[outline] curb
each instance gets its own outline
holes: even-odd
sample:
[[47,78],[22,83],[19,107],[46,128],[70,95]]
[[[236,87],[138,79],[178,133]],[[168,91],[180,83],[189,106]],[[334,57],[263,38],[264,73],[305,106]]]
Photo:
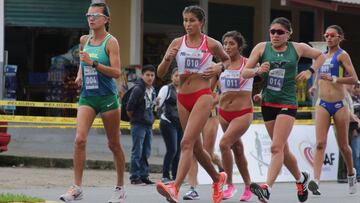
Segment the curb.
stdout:
[[[71,159],[52,158],[38,157],[22,157],[18,156],[0,155],[0,167],[7,167],[11,166],[20,167],[28,167],[51,168],[73,168],[73,160]],[[91,160],[87,160],[85,167],[86,169],[105,170],[113,170],[115,169],[114,165],[112,161]],[[150,167],[150,173],[162,173],[162,165],[149,163]],[[127,161],[125,165],[125,170],[128,171],[130,165]],[[50,201],[46,203],[51,203]]]

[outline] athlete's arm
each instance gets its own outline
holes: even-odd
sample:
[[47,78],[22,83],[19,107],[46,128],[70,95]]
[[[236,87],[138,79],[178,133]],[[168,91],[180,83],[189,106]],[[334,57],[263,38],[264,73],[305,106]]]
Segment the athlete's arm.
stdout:
[[162,60],[157,69],[157,75],[159,78],[163,78],[168,71],[168,70],[178,51],[180,47],[181,39],[182,39],[181,37],[173,40],[169,46]]
[[[293,42],[293,44],[297,52],[299,58],[301,57],[305,57],[309,58],[314,59],[314,61],[311,67],[314,71],[315,73],[321,67],[325,60],[325,56],[324,55],[320,50],[313,48],[308,45],[304,43],[299,43]],[[305,80],[309,79],[312,75],[312,73],[310,70],[306,70],[301,72],[296,76],[296,80]]]
[[339,62],[342,66],[347,74],[346,73],[346,77],[340,77],[336,79],[336,83],[345,84],[357,84],[358,78],[353,65],[350,57],[347,52],[343,51],[341,52],[343,53],[339,54],[338,59]]
[[120,77],[121,75],[121,69],[120,52],[120,48],[118,42],[115,37],[111,37],[108,41],[108,42],[106,46],[106,50],[109,56],[110,64],[110,66],[106,66],[102,64],[99,63],[96,69],[105,75],[109,77],[116,78],[116,79]]
[[[82,84],[82,69],[80,64],[79,66],[77,76],[75,80],[75,83],[79,86],[83,85]],[[84,46],[85,46],[86,41],[88,37],[88,35],[84,35],[80,37],[80,41],[79,50],[82,51]]]
[[230,58],[224,50],[223,47],[220,42],[212,38],[208,37],[208,47],[212,55],[213,55],[222,62],[214,64],[209,68],[204,71],[205,72],[201,74],[202,76],[203,77],[209,79],[220,74],[222,70],[227,68],[230,64]]
[[266,42],[261,42],[254,47],[246,63],[243,71],[241,76],[246,79],[248,78],[252,78],[265,72],[268,72],[270,67],[270,66],[269,62],[265,62],[262,64],[261,64],[259,68],[254,69],[257,65],[260,60],[261,56],[265,49]]

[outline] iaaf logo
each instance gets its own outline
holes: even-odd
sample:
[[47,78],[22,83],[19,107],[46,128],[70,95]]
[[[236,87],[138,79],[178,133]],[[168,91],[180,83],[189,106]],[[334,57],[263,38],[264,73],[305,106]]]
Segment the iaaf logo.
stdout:
[[[312,168],[314,165],[315,152],[316,146],[313,144],[307,141],[303,141],[299,143],[299,150],[301,155],[308,163]],[[323,164],[326,165],[333,165],[335,160],[335,153],[325,153],[324,162]]]
[[315,154],[314,155],[312,148],[313,150],[314,145],[311,143],[306,141],[302,141],[304,142],[299,143],[299,150],[301,155],[308,163],[311,167],[313,167]]

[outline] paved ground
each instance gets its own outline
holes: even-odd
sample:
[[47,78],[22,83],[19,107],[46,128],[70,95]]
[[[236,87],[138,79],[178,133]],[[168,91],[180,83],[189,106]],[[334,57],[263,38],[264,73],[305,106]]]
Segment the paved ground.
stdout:
[[[0,193],[26,194],[41,197],[50,200],[57,201],[59,195],[66,190],[72,178],[72,171],[69,169],[49,169],[27,168],[0,168]],[[98,203],[105,202],[110,197],[114,178],[114,171],[108,170],[86,170],[84,180],[84,199],[78,203]],[[339,184],[335,182],[323,182],[321,188],[323,193],[322,198],[311,196],[307,202],[312,203],[360,203],[360,194],[352,195],[347,195],[347,184]],[[128,174],[126,174],[126,189],[128,194],[126,203],[138,203],[142,202],[151,203],[163,203],[167,202],[156,192],[155,186],[134,186],[129,184],[128,179]],[[289,203],[298,202],[296,196],[296,189],[294,183],[277,183],[273,189],[270,202],[278,203],[282,202]],[[212,202],[209,194],[211,194],[211,185],[203,185],[198,187],[198,192],[202,198],[195,203],[207,203]],[[240,192],[234,198],[223,202],[233,203],[238,202]],[[159,180],[159,174],[151,174],[151,180]],[[181,195],[185,193],[188,186],[182,186]],[[237,184],[238,190],[242,191],[244,186],[241,184]],[[252,198],[251,202],[258,202],[256,198]],[[179,201],[182,202],[190,202],[188,201]]]

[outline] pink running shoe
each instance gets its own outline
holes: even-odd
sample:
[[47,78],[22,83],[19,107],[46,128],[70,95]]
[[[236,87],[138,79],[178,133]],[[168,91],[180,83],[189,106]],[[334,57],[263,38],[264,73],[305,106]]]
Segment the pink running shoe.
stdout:
[[225,184],[223,195],[223,200],[229,199],[233,197],[237,191],[236,187],[232,184],[227,184],[226,186]]
[[220,172],[220,178],[218,182],[212,184],[212,188],[213,194],[212,193],[213,201],[215,203],[220,203],[223,198],[223,186],[225,185],[227,178],[227,174],[224,172]]
[[250,188],[250,185],[246,185],[245,188],[245,190],[243,194],[240,198],[240,201],[249,201],[251,199],[252,195]]
[[160,182],[158,182],[156,186],[157,191],[163,196],[165,197],[168,202],[173,203],[178,203],[178,192],[174,184],[175,183],[170,183],[166,185],[164,183]]

